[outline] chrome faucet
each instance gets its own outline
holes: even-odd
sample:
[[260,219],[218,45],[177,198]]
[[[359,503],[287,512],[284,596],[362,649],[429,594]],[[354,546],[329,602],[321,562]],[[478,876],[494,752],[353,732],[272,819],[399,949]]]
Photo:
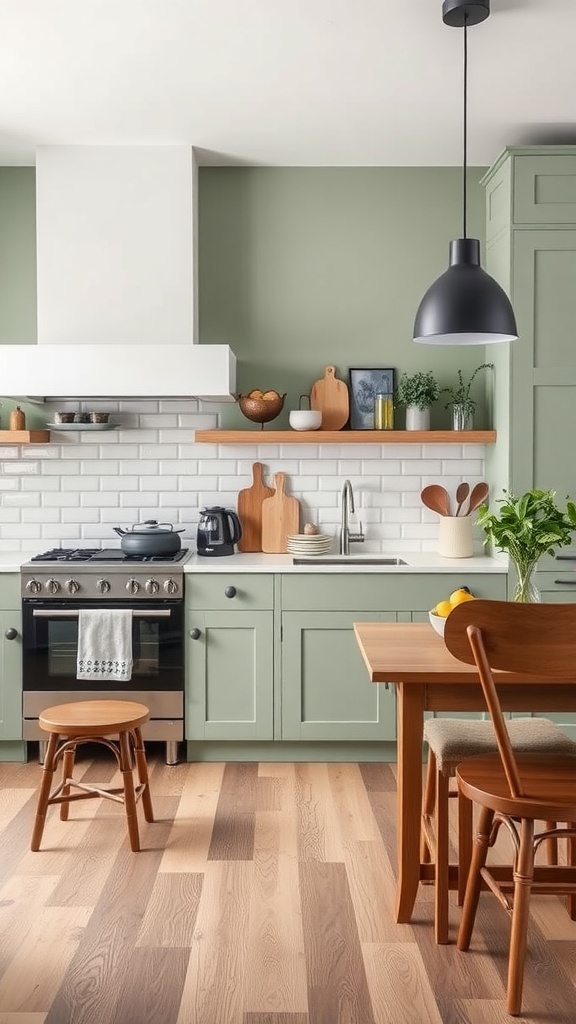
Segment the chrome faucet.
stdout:
[[350,555],[350,542],[363,542],[365,538],[362,529],[362,522],[359,523],[359,532],[355,534],[351,534],[349,528],[349,513],[354,514],[355,510],[353,489],[350,480],[347,479],[344,483],[342,491],[342,508],[340,538],[340,555]]

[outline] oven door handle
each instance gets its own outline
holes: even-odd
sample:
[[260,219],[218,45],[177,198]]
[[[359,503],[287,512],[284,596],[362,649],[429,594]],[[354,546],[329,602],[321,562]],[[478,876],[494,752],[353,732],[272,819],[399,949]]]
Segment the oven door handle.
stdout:
[[[32,613],[34,618],[79,618],[79,609],[34,609]],[[171,609],[159,609],[155,610],[147,609],[132,609],[132,613],[134,617],[151,618],[161,618],[170,617],[171,613]]]

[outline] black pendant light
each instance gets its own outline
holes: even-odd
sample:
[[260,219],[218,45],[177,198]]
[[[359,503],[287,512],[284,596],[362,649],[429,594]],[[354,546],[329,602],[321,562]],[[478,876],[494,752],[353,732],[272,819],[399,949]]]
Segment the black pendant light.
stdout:
[[463,189],[463,237],[451,241],[449,252],[449,269],[434,282],[422,299],[415,318],[413,340],[418,343],[441,345],[476,345],[515,340],[518,336],[515,316],[509,298],[499,284],[480,267],[480,240],[466,237],[467,195],[467,27],[482,23],[490,14],[490,0],[444,0],[442,11],[444,24],[463,29],[464,46]]

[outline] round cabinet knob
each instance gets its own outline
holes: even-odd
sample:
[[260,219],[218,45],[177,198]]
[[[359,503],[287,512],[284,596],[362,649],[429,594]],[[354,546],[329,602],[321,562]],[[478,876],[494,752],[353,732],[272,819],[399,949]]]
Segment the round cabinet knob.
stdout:
[[26,583],[26,590],[33,594],[38,594],[41,589],[41,584],[37,579],[32,579]]
[[224,592],[226,597],[231,599],[235,597],[237,593],[237,591],[236,587],[232,586],[227,586],[229,587],[226,587]]
[[137,594],[140,588],[140,583],[134,578],[132,578],[127,581],[126,586],[126,590],[131,594]]
[[173,595],[178,592],[178,585],[176,581],[170,578],[164,582],[164,589],[168,594]]
[[52,578],[47,581],[45,585],[48,592],[52,594],[56,594],[60,589],[60,583]]
[[5,639],[11,641],[16,639],[18,635],[17,629],[10,627],[5,632]]
[[96,581],[96,589],[100,592],[98,593],[104,594],[109,593],[111,589],[111,584],[106,578],[102,578]]
[[201,636],[201,631],[199,628],[195,628],[190,631],[190,637],[194,640],[198,640]]
[[76,594],[80,588],[80,584],[74,579],[70,579],[65,582],[65,587],[68,593],[72,594]]
[[146,592],[153,595],[159,593],[160,585],[156,579],[152,578],[146,582],[145,586]]

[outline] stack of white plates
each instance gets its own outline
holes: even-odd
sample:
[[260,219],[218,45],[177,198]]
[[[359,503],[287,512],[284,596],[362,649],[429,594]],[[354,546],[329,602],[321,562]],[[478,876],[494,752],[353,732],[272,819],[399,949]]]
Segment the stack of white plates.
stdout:
[[332,536],[324,534],[316,534],[312,535],[304,534],[290,534],[287,539],[287,552],[296,555],[301,555],[305,556],[326,554],[330,551],[332,544]]

